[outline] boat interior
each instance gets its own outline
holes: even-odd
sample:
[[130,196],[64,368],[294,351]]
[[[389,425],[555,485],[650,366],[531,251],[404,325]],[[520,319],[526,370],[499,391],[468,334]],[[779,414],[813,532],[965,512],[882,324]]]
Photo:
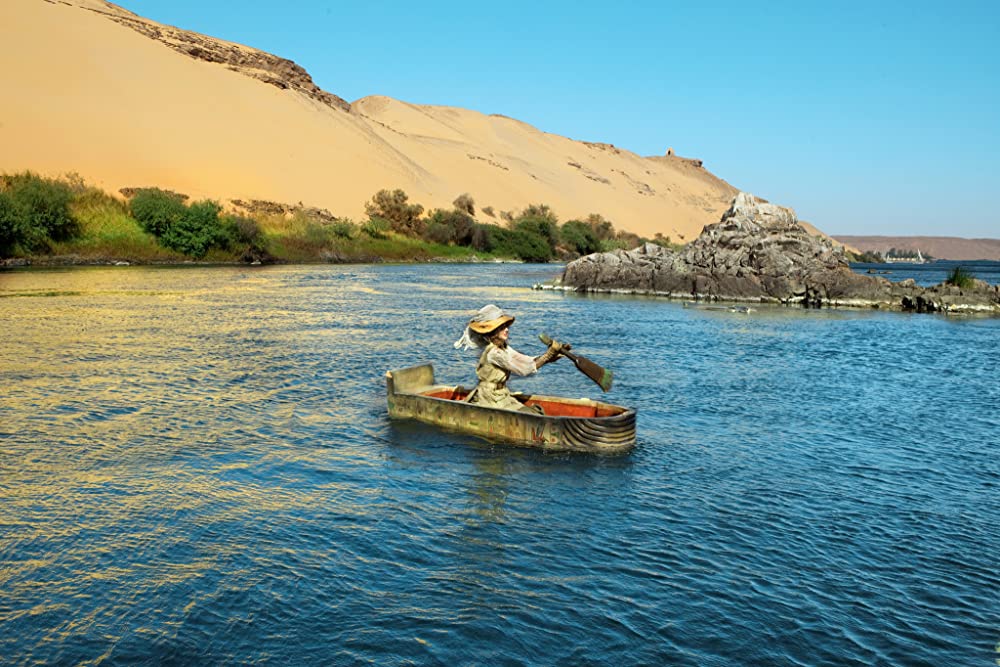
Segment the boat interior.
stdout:
[[[624,408],[585,399],[559,399],[554,397],[514,394],[515,398],[529,406],[540,406],[544,411],[545,416],[570,417],[584,417],[589,418],[614,416],[626,412]],[[459,386],[455,387],[436,387],[419,393],[424,396],[452,401],[464,402],[472,390]]]
[[[390,371],[386,375],[389,393],[407,394],[451,401],[463,402],[467,400],[472,389],[461,386],[440,385],[435,382],[433,367],[429,363],[417,366]],[[628,412],[627,408],[588,399],[575,399],[538,395],[514,394],[515,398],[529,406],[540,406],[544,411],[545,416],[556,417],[572,417],[593,418],[617,416]]]

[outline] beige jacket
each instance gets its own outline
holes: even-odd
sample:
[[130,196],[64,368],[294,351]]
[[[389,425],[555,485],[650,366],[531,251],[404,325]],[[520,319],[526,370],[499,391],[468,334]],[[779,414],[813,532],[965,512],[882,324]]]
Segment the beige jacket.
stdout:
[[490,343],[484,350],[479,360],[476,371],[479,381],[471,402],[480,405],[512,410],[519,410],[525,406],[513,397],[507,386],[507,382],[512,372],[522,376],[532,375],[537,371],[533,357],[520,353],[510,347],[501,348]]

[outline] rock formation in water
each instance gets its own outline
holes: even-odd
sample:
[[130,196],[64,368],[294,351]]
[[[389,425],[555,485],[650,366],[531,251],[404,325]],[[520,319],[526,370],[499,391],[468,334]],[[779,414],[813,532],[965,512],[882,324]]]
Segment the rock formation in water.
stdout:
[[852,271],[842,250],[825,238],[812,235],[798,223],[794,211],[740,192],[718,223],[706,226],[698,238],[677,252],[650,243],[634,250],[592,254],[567,264],[557,286],[578,291],[650,294],[685,300],[764,302],[813,306],[843,306],[914,310],[922,312],[959,311],[1000,313],[1000,288],[975,279],[968,289],[946,284],[924,289],[911,280],[893,283],[883,278],[861,275]]

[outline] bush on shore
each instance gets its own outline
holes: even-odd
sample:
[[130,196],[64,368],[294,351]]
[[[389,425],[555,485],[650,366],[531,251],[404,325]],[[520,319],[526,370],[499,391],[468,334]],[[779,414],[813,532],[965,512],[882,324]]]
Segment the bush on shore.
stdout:
[[372,217],[367,222],[362,225],[361,230],[372,239],[384,239],[388,238],[388,233],[392,226],[388,220],[380,217]]
[[269,258],[263,233],[257,221],[246,217],[229,215],[222,218],[222,225],[226,240],[226,247],[235,254],[239,256],[241,260],[246,262],[263,261]]
[[956,286],[962,289],[967,289],[972,287],[974,283],[975,277],[972,273],[966,270],[959,265],[954,267],[947,278],[945,282],[951,285]]
[[208,200],[185,204],[183,196],[156,188],[149,188],[136,191],[129,205],[131,213],[147,232],[151,233],[166,247],[196,259],[204,258],[210,249],[218,249],[231,252],[247,260],[259,260],[267,254],[259,225],[251,219],[237,216],[220,216],[221,208],[217,203]]
[[551,261],[553,253],[546,239],[539,235],[520,229],[507,229],[497,226],[489,226],[489,242],[492,252],[506,256],[513,256],[526,262],[537,262],[541,263]]
[[146,231],[158,238],[165,236],[174,225],[185,215],[187,208],[184,202],[187,197],[157,188],[145,188],[137,191],[132,197],[129,203],[129,208],[132,215]]
[[[455,198],[452,209],[433,209],[428,214],[402,190],[379,190],[366,205],[368,219],[359,224],[317,209],[280,207],[252,217],[224,213],[218,203],[210,201],[187,202],[187,196],[156,188],[131,189],[128,203],[85,184],[77,175],[53,180],[28,173],[0,176],[0,257],[18,254],[26,256],[52,254],[99,262],[120,259],[142,262],[178,261],[186,257],[219,262],[322,261],[375,261],[381,259],[470,258],[483,255],[515,258],[530,262],[548,262],[554,258],[565,259],[613,248],[632,248],[647,240],[633,234],[615,231],[611,222],[596,214],[560,225],[556,214],[546,204],[533,204],[518,212],[500,212],[505,225],[477,222],[475,200],[467,193]],[[658,235],[652,242],[669,245],[669,238]],[[491,207],[484,207],[483,214],[495,216]]]
[[24,243],[24,235],[21,211],[13,199],[8,193],[0,191],[0,257],[12,254],[18,246]]
[[560,230],[560,237],[563,244],[571,250],[580,255],[586,255],[597,252],[600,248],[600,242],[593,230],[589,225],[582,221],[576,220],[572,220],[565,223]]
[[476,223],[473,217],[464,209],[459,209],[456,205],[456,210],[448,211],[439,209],[432,211],[429,217],[424,236],[427,240],[444,245],[451,244],[466,246],[471,246]]
[[[528,262],[547,262],[554,258],[567,259],[597,252],[618,249],[629,250],[649,241],[669,248],[678,247],[660,232],[652,239],[647,239],[630,232],[615,230],[612,222],[597,214],[590,214],[585,220],[572,220],[560,226],[556,213],[546,204],[531,204],[520,212],[503,211],[499,214],[505,225],[478,223],[475,218],[475,202],[470,194],[462,194],[453,201],[454,210],[433,209],[424,219],[420,217],[424,207],[418,204],[410,204],[408,194],[398,189],[378,191],[365,206],[370,219],[362,229],[373,239],[386,238],[387,229],[404,237],[420,238],[433,243],[470,247],[479,251],[514,257]],[[483,212],[491,217],[495,214],[491,207],[484,207]]]
[[423,233],[426,224],[420,217],[424,210],[420,204],[408,204],[408,196],[401,188],[391,191],[384,189],[377,192],[365,206],[366,212],[370,219],[380,219],[388,222],[392,230],[405,235],[417,237]]
[[19,252],[46,252],[53,242],[64,241],[79,234],[79,225],[70,213],[69,206],[74,196],[73,190],[68,183],[39,176],[31,172],[24,172],[16,174],[0,176],[0,255],[7,255]]
[[132,262],[167,262],[183,260],[183,255],[161,245],[155,236],[145,231],[131,215],[127,203],[93,187],[84,187],[75,197],[70,207],[71,213],[80,225],[80,235],[67,241],[52,244],[52,253],[59,255],[73,255],[85,260],[95,261],[124,260]]

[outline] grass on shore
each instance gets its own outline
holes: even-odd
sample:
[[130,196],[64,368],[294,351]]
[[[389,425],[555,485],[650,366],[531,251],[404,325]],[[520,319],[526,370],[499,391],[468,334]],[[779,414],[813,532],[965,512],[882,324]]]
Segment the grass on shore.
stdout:
[[296,263],[325,262],[418,261],[441,259],[456,261],[494,258],[494,254],[478,252],[469,247],[439,244],[387,231],[379,238],[369,235],[357,224],[344,220],[333,223],[318,223],[299,211],[291,216],[275,215],[265,215],[257,218],[269,251],[283,261]]
[[948,284],[959,287],[961,289],[967,289],[973,287],[975,278],[973,274],[965,269],[961,266],[955,266],[950,273],[945,282]]
[[473,198],[466,193],[455,200],[453,210],[433,209],[422,218],[423,206],[409,203],[404,191],[379,191],[366,206],[367,220],[359,222],[333,216],[326,210],[262,202],[263,206],[233,201],[237,211],[255,209],[251,216],[224,210],[217,201],[188,201],[186,195],[156,188],[130,189],[126,201],[85,184],[77,174],[54,179],[23,171],[12,175],[0,173],[0,258],[55,264],[131,262],[137,263],[313,263],[439,261],[483,261],[506,259],[539,262],[566,260],[599,251],[634,248],[646,242],[674,248],[669,238],[658,234],[651,241],[626,231],[615,231],[612,223],[598,214],[560,224],[556,214],[545,204],[532,204],[516,215],[507,213],[504,226],[476,220]]
[[127,204],[97,189],[89,188],[77,196],[70,206],[70,212],[80,225],[80,236],[51,244],[51,254],[58,256],[78,256],[82,261],[118,260],[140,263],[184,262],[185,256],[159,245],[155,236],[143,230],[139,224],[129,213]]
[[[62,209],[75,224],[74,233],[57,239],[51,238],[30,244],[18,240],[35,224],[27,204],[15,209],[10,205],[0,213],[9,216],[0,220],[0,241],[7,241],[7,252],[0,255],[40,263],[107,263],[122,261],[139,264],[180,263],[192,262],[192,257],[167,247],[134,216],[128,203],[96,188],[87,186],[78,177],[70,176],[63,179],[48,179],[26,172],[12,177],[20,182],[37,183],[62,196]],[[468,261],[494,259],[496,254],[480,252],[468,247],[441,244],[346,220],[317,220],[302,210],[289,214],[268,214],[257,216],[250,223],[258,228],[265,260],[280,263],[330,263],[389,261]],[[249,261],[244,248],[213,245],[197,260],[204,263],[239,263]]]

